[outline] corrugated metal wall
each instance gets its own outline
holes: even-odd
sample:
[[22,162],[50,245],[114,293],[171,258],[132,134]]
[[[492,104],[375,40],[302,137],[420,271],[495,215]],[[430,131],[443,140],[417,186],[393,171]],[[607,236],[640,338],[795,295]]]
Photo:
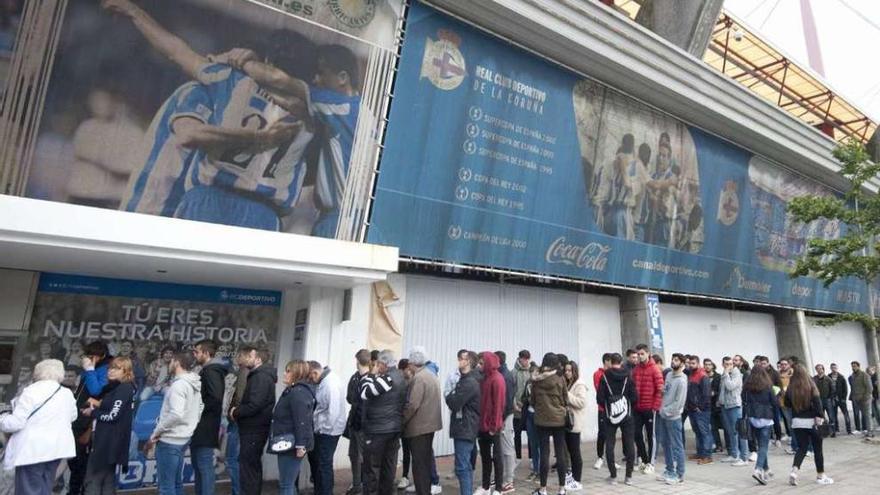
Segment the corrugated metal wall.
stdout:
[[[448,375],[457,368],[456,355],[458,350],[464,348],[477,351],[502,350],[508,354],[508,367],[512,367],[519,349],[531,350],[533,360],[538,361],[545,352],[563,353],[574,359],[578,359],[578,321],[577,294],[573,292],[416,276],[408,276],[405,300],[404,355],[415,345],[422,345],[427,349],[429,359],[439,364],[441,385]],[[443,405],[444,430],[435,436],[435,455],[449,455],[453,453],[453,443],[448,437],[449,410]]]

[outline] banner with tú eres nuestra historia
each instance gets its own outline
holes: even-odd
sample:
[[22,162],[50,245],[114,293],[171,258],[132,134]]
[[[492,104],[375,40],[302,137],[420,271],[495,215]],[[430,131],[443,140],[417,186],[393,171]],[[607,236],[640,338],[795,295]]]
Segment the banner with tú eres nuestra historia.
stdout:
[[612,89],[561,68],[415,2],[410,12],[368,237],[370,242],[400,246],[401,255],[670,291],[708,295],[832,311],[857,311],[865,308],[866,298],[856,282],[844,280],[825,288],[813,278],[790,279],[788,273],[811,237],[839,237],[842,226],[835,222],[795,223],[786,211],[787,202],[798,195],[832,195],[829,189],[790,173],[741,148],[659,112]]
[[[155,427],[164,396],[173,378],[168,367],[174,352],[191,351],[195,343],[204,339],[214,340],[218,347],[217,356],[228,365],[224,411],[231,398],[237,367],[233,359],[239,345],[250,345],[267,348],[275,359],[281,292],[171,284],[44,273],[41,277],[28,330],[15,349],[14,361],[18,370],[9,389],[5,391],[4,401],[9,402],[19,390],[31,383],[34,365],[45,358],[61,359],[66,368],[65,385],[75,390],[81,377],[82,348],[91,341],[102,340],[108,344],[111,356],[127,356],[133,360],[137,400],[130,441],[128,470],[118,474],[118,487],[126,489],[153,486],[157,482],[156,459],[144,456],[143,447]],[[224,417],[219,434],[221,440],[216,471],[221,479],[226,476],[225,450],[226,422]],[[192,482],[193,470],[187,453],[184,468],[184,481]]]

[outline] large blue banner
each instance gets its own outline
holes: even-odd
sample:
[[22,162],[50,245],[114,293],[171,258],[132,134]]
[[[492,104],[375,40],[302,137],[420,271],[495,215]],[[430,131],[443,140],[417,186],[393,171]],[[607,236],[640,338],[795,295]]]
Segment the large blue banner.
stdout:
[[369,242],[397,245],[405,256],[503,268],[677,292],[701,294],[832,311],[860,311],[867,300],[856,282],[842,281],[825,288],[812,278],[789,279],[787,273],[811,237],[839,237],[842,226],[833,222],[795,223],[786,212],[786,202],[797,195],[832,195],[830,190],[790,173],[730,143],[685,124],[609,88],[558,67],[417,3],[411,8],[369,234]]

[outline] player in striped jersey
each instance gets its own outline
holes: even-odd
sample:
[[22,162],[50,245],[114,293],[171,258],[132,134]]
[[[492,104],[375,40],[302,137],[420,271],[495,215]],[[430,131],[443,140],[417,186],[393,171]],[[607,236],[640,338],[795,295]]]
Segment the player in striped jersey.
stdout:
[[[210,114],[207,121],[185,117],[176,119],[171,127],[178,145],[195,150],[186,177],[186,190],[174,214],[180,218],[271,230],[280,229],[280,218],[289,212],[298,197],[305,172],[304,152],[313,135],[305,102],[262,87],[241,71],[196,53],[181,39],[168,32],[144,11],[129,0],[103,0],[104,8],[128,17],[154,48],[167,57],[202,86],[210,99]],[[310,77],[314,70],[308,40],[296,33],[281,30],[269,36],[267,59],[284,70],[302,77]]]
[[173,215],[184,193],[184,182],[195,151],[178,145],[174,137],[174,125],[178,118],[191,118],[207,124],[212,112],[210,96],[202,85],[194,82],[188,82],[181,86],[169,97],[156,114],[145,136],[141,154],[141,169],[132,174],[126,194],[119,208],[127,211],[167,216]]
[[320,152],[318,157],[315,184],[316,205],[321,213],[311,234],[324,237],[335,237],[339,214],[346,183],[361,99],[359,89],[357,57],[349,49],[340,45],[324,45],[317,48],[317,71],[311,83],[284,70],[261,62],[255,52],[245,49],[236,49],[221,55],[219,59],[241,69],[260,84],[273,88],[285,94],[308,102],[310,114],[321,124]]

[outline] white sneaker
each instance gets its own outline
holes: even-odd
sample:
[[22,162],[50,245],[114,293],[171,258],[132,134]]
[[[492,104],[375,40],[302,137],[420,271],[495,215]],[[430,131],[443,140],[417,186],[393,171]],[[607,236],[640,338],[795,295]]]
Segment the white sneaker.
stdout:
[[655,471],[655,469],[653,465],[651,464],[647,464],[644,466],[643,473],[646,474],[653,474]]
[[789,476],[789,484],[792,486],[797,486],[798,470],[797,468],[792,468],[792,469]]
[[440,495],[442,492],[442,486],[440,485],[432,485],[430,491],[431,495]]
[[725,463],[732,463],[736,461],[738,459],[732,456],[728,456],[728,457],[722,459],[720,462]]
[[572,472],[568,472],[566,473],[565,482],[566,486],[567,486],[569,482],[574,482],[574,480]]
[[783,437],[779,440],[782,442],[788,442],[790,441],[790,437],[786,435],[787,436],[781,436]]
[[602,468],[604,464],[604,459],[600,457],[600,458],[597,459],[593,465],[593,469],[598,470]]
[[569,481],[568,481],[565,486],[566,491],[578,491],[583,489],[583,486],[578,482],[573,479]]
[[487,490],[482,488],[478,488],[474,493],[474,495],[492,495],[492,491],[491,490]]
[[410,482],[407,477],[403,477],[399,482],[397,486],[398,489],[403,489],[407,488],[410,484]]
[[810,451],[809,450],[806,454],[806,457],[813,457],[814,453]]
[[643,473],[647,465],[641,462],[640,462],[636,468],[637,471]]
[[830,485],[834,483],[834,480],[824,474],[820,475],[822,476],[817,477],[816,482],[817,484],[826,485]]
[[754,472],[752,477],[760,484],[762,485],[766,485],[767,483],[767,479],[765,474],[764,471],[756,469]]
[[757,460],[757,452],[751,452],[749,456],[749,461],[752,462],[756,462]]
[[748,463],[740,459],[735,459],[731,464],[732,467],[737,467],[746,466],[749,464]]
[[411,484],[404,489],[405,493],[415,493],[416,491],[414,484]]

